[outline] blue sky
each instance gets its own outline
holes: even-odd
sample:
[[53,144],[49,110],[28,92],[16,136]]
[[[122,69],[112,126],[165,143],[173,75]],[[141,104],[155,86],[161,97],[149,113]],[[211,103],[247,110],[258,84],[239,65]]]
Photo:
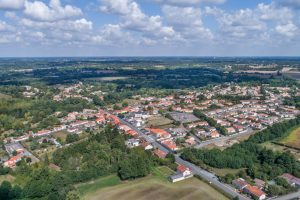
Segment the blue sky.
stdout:
[[0,0],[0,57],[37,56],[299,56],[300,48],[300,0],[89,0]]

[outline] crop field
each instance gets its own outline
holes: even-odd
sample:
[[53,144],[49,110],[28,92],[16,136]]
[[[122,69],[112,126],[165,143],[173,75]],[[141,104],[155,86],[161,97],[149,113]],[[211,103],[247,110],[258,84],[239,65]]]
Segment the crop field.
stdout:
[[289,147],[293,148],[300,149],[300,127],[297,128],[292,130],[290,134],[285,138],[280,141],[280,143]]
[[[167,177],[173,172],[170,169],[163,167],[154,170],[153,175],[143,178],[131,181],[120,182],[120,180],[115,177],[108,178],[100,184],[101,181],[95,181],[95,183],[83,187],[83,186],[78,187],[78,191],[79,190],[83,199],[84,200],[133,200],[131,199],[140,200],[175,200],[226,200],[227,198],[207,184],[195,178],[193,178],[180,182],[174,184],[167,181]],[[108,186],[109,184],[115,186]],[[95,187],[92,185],[98,185]]]

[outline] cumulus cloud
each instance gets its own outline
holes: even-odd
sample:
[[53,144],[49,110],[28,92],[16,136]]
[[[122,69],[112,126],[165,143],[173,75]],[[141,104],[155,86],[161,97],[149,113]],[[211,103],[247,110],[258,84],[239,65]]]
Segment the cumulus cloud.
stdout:
[[227,2],[226,1],[226,0],[153,0],[156,2],[166,4],[178,6],[187,6],[198,5],[203,3],[220,4]]
[[16,29],[12,26],[8,24],[4,21],[1,21],[0,19],[0,31],[1,33],[6,32],[10,32],[15,30]]
[[232,13],[228,13],[222,10],[215,8],[211,8],[207,7],[206,9],[206,13],[215,16],[220,26],[219,27],[223,37],[227,36],[232,37],[236,39],[237,38],[252,37],[265,30],[266,28],[266,24],[262,21],[260,19],[259,15],[258,15],[250,9],[242,9],[238,11]]
[[292,19],[293,18],[293,14],[292,10],[286,7],[277,7],[275,3],[268,4],[260,3],[259,5],[258,3],[257,9],[253,11],[258,15],[259,15],[262,20],[269,20],[284,21],[288,21]]
[[18,10],[23,8],[24,6],[25,0],[0,0],[0,9],[11,10]]
[[265,42],[266,40],[270,41],[273,35],[273,39],[276,38],[275,42],[279,38],[275,37],[276,33],[290,37],[294,37],[295,35],[296,26],[293,23],[294,13],[289,7],[279,6],[275,2],[268,4],[262,3],[258,4],[256,8],[250,9],[242,9],[235,11],[231,12],[227,12],[218,8],[214,7],[206,7],[205,12],[209,15],[213,15],[219,24],[219,30],[222,34],[222,38],[230,37],[232,41],[233,40],[238,40],[239,38],[244,40],[256,42]]
[[276,31],[280,34],[285,36],[289,38],[291,38],[295,36],[297,32],[298,28],[291,22],[290,23],[282,25],[277,25],[276,27]]
[[167,5],[163,6],[163,11],[165,20],[174,28],[174,30],[180,33],[186,41],[192,41],[200,39],[210,39],[214,38],[212,33],[209,29],[204,27],[203,23],[201,18],[202,18],[201,10],[199,8],[191,7],[180,7],[174,6]]
[[50,0],[49,6],[44,3],[44,2],[40,1],[36,1],[32,2],[26,1],[25,3],[25,7],[24,14],[28,17],[35,20],[42,21],[53,21],[71,18],[80,16],[82,13],[81,9],[70,5],[62,6],[60,0]]
[[149,16],[144,13],[136,2],[132,0],[103,0],[100,9],[103,12],[116,14],[121,16],[122,22],[118,25],[122,28],[129,30],[138,32],[148,37],[154,37],[161,38],[165,40],[170,40],[178,36],[177,35],[171,26],[164,26],[162,20],[160,16]]
[[83,32],[91,31],[93,28],[93,24],[92,22],[87,20],[84,18],[76,20],[64,20],[53,22],[45,22],[35,21],[28,19],[22,19],[20,22],[22,25],[28,28],[37,29],[51,30],[54,29],[66,31],[70,31]]

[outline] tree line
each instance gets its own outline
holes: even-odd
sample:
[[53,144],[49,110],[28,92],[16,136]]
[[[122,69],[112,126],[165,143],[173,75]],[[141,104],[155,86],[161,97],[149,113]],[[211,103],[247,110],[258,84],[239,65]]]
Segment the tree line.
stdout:
[[279,123],[276,124],[252,136],[247,140],[238,144],[236,144],[222,151],[218,149],[206,150],[200,150],[191,148],[183,151],[182,158],[199,165],[206,165],[217,168],[229,168],[236,169],[247,168],[247,174],[253,178],[259,178],[265,180],[270,180],[284,173],[290,173],[300,178],[300,165],[290,153],[284,152],[275,152],[262,146],[261,143],[278,139],[285,136],[290,128],[300,125],[300,119],[298,116],[297,118]]

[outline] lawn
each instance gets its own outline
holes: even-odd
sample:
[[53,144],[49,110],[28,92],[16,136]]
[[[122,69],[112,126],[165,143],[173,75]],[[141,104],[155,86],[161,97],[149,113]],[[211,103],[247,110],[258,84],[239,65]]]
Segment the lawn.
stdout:
[[300,149],[300,127],[297,128],[292,130],[290,134],[279,142],[280,143],[284,145],[288,146],[292,148]]
[[167,118],[160,116],[156,116],[158,117],[152,117],[148,119],[147,123],[147,127],[162,128],[168,128],[173,127],[173,121]]
[[59,137],[63,143],[64,142],[65,142],[67,135],[68,134],[67,131],[61,131],[57,132],[53,134],[54,138],[58,139]]
[[11,96],[1,93],[0,94],[0,99],[4,99],[11,98]]
[[166,167],[159,167],[154,169],[152,175],[146,177],[131,181],[127,181],[121,182],[119,178],[115,176],[111,176],[99,179],[93,182],[82,184],[77,187],[81,195],[83,200],[120,200],[118,199],[127,200],[154,200],[172,200],[176,199],[187,200],[227,200],[227,198],[213,188],[207,184],[195,178],[193,178],[180,182],[174,184],[167,181],[168,176],[174,173],[172,170]]
[[4,181],[6,181],[13,182],[15,179],[16,178],[11,175],[1,175],[0,178],[0,184]]
[[102,189],[106,187],[109,187],[117,185],[121,183],[121,181],[119,177],[115,175],[110,175],[112,176],[103,177],[89,182],[77,185],[76,186],[76,187],[82,197],[83,196],[86,194],[95,192],[98,190]]
[[174,171],[167,167],[163,166],[155,168],[154,167],[152,174],[158,178],[159,178],[164,181],[168,181],[168,177],[176,172],[174,172]]
[[212,171],[218,176],[225,176],[227,174],[234,174],[234,175],[239,173],[239,171],[243,170],[241,169],[228,169],[224,168],[226,169],[211,168]]

